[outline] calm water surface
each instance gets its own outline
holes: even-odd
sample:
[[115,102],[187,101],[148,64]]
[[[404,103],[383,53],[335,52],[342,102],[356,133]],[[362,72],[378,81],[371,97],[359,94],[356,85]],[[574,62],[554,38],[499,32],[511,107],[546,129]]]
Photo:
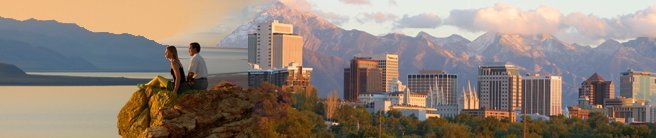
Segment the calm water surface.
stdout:
[[[60,137],[64,138],[77,137],[112,138],[119,137],[116,126],[118,113],[134,91],[138,89],[135,84],[127,86],[0,86],[0,138],[9,137]],[[205,59],[210,74],[220,73],[243,72],[248,68],[245,49],[235,49],[203,48],[201,52]],[[151,78],[158,75],[170,78],[169,72],[27,72],[30,74],[106,77]],[[186,70],[188,66],[188,57],[187,48],[180,48],[178,52]]]
[[132,93],[138,89],[136,86],[0,86],[0,137],[119,137],[116,126],[118,112],[130,97]]

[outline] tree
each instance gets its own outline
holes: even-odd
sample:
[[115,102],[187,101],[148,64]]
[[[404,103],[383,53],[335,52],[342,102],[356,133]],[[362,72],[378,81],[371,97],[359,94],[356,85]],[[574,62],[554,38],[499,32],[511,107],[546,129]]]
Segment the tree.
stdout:
[[337,93],[336,91],[332,91],[328,97],[326,98],[325,103],[325,109],[326,119],[330,121],[330,120],[334,118],[334,115],[336,111],[337,107],[339,103]]

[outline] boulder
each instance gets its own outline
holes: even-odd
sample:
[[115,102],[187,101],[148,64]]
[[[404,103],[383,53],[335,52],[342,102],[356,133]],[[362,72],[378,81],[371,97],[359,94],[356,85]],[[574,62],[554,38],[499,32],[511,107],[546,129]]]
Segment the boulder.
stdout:
[[253,95],[239,87],[231,84],[221,84],[214,90],[207,91],[203,90],[186,90],[178,94],[170,92],[169,80],[159,76],[148,83],[139,86],[139,88],[126,103],[118,114],[118,121],[117,125],[119,133],[122,137],[151,137],[155,138],[162,137],[248,137],[253,136],[253,126],[255,126],[256,120],[253,114],[254,100]]

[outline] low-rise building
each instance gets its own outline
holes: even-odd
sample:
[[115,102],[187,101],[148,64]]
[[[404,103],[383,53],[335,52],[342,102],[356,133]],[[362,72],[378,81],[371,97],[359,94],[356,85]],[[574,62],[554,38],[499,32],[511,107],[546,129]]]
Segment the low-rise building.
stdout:
[[568,108],[568,113],[570,118],[573,117],[577,117],[582,119],[586,119],[590,117],[589,116],[590,110],[578,107],[579,106],[571,106],[569,107]]
[[608,117],[613,118],[625,118],[624,122],[630,123],[637,122],[654,122],[654,116],[653,112],[654,108],[647,102],[645,100],[632,98],[618,97],[620,98],[610,99],[606,100],[604,104],[604,112]]
[[248,70],[248,86],[251,88],[258,87],[264,83],[268,83],[277,86],[281,87],[286,84],[287,84],[287,81],[289,74],[287,69],[250,69],[252,70]]
[[507,119],[510,121],[514,122],[516,119],[516,118],[515,114],[504,110],[498,110],[492,109],[483,108],[479,109],[465,109],[461,110],[461,113],[465,113],[470,115],[472,116],[485,118],[489,117],[493,117],[499,119]]
[[411,93],[409,89],[406,88],[404,92],[374,92],[362,93],[358,95],[358,100],[359,105],[363,106],[369,113],[375,113],[381,111],[386,112],[392,110],[396,110],[402,113],[407,116],[414,115],[421,120],[434,117],[439,117],[435,108],[426,107],[426,94],[415,94]]

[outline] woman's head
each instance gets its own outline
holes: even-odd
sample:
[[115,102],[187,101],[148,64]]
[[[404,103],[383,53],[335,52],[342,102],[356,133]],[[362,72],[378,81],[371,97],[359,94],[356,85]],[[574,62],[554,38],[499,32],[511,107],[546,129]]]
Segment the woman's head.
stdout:
[[177,50],[175,46],[167,46],[166,49],[165,53],[165,57],[168,59],[179,60]]

